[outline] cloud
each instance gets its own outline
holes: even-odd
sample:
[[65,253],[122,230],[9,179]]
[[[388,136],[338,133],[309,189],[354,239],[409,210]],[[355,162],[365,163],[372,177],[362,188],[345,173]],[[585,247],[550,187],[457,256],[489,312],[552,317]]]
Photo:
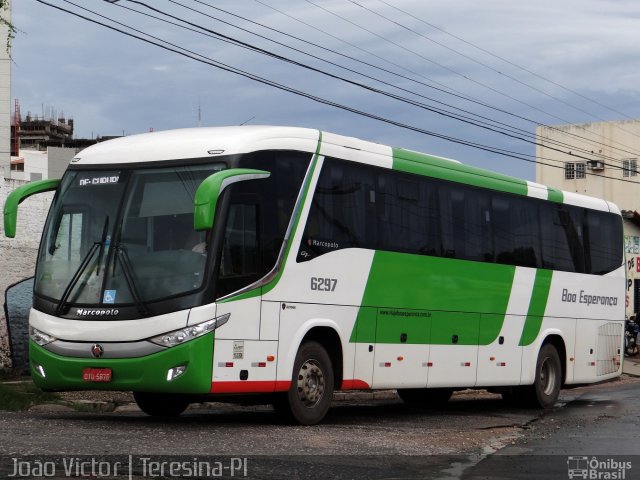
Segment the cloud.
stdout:
[[[588,0],[513,2],[503,0],[440,2],[401,0],[388,3],[414,15],[414,19],[376,0],[361,3],[430,39],[424,38],[345,1],[313,1],[347,20],[343,20],[306,2],[279,0],[267,4],[316,27],[309,28],[259,3],[221,0],[212,5],[415,80],[411,81],[303,43],[213,9],[197,6],[205,13],[392,84],[383,86],[367,79],[161,0],[153,5],[192,22],[337,75],[433,105],[437,101],[534,133],[535,123],[591,122],[594,116],[610,118],[617,115],[541,78],[546,78],[634,116],[639,114],[628,107],[637,104],[639,72],[629,67],[639,62],[636,41],[637,8],[633,2]],[[39,111],[42,105],[52,105],[74,117],[78,135],[133,133],[156,129],[195,126],[199,121],[204,125],[238,124],[255,117],[252,123],[274,123],[314,127],[438,154],[533,179],[532,165],[395,127],[307,100],[134,39],[52,9],[32,0],[22,0],[13,4],[13,21],[23,31],[14,43],[13,94],[28,108]],[[83,1],[82,5],[216,61],[325,98],[404,123],[478,143],[534,155],[534,146],[429,112],[228,43],[144,17],[121,7],[98,0]],[[535,72],[537,76],[497,59],[474,45]],[[459,97],[470,97],[507,113],[465,101]],[[420,84],[431,84],[440,89],[455,89],[455,97]],[[356,23],[375,33],[369,33],[348,22]]]

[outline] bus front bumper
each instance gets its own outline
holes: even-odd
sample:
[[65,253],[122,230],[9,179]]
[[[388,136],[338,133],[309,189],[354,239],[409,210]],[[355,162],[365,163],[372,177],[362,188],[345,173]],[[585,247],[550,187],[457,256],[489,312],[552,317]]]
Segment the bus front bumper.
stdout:
[[[135,358],[119,358],[115,359],[66,357],[51,352],[31,341],[29,343],[30,367],[34,383],[43,390],[56,391],[81,390],[104,390],[157,392],[195,394],[209,393],[211,387],[214,332],[157,353]],[[87,371],[103,372],[95,378],[105,380],[104,372],[108,372],[109,381],[86,380]],[[175,373],[183,369],[179,376]]]

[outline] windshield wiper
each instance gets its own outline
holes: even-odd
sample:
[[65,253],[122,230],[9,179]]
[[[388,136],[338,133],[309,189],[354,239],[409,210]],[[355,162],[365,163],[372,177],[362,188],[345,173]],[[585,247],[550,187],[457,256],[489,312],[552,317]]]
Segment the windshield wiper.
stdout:
[[100,266],[104,252],[109,220],[108,215],[105,219],[102,236],[100,242],[95,242],[91,248],[87,253],[76,270],[71,280],[65,289],[61,298],[56,307],[56,314],[60,315],[65,306],[72,291],[86,269],[95,252],[99,247],[100,249],[96,274],[99,276]]
[[100,246],[100,242],[95,242],[91,248],[84,257],[77,269],[76,269],[72,278],[65,289],[61,298],[56,307],[56,315],[60,315],[65,306],[72,291],[90,262],[93,256]]
[[107,233],[108,232],[109,216],[107,216],[104,224],[103,231],[100,244],[100,249],[97,262],[98,262],[96,272],[96,276],[99,276],[102,260],[104,253],[106,245]]
[[119,261],[122,267],[123,275],[131,293],[137,308],[140,313],[145,316],[149,314],[149,311],[140,294],[133,275],[132,269],[128,255],[122,244],[118,244],[116,248],[116,257]]

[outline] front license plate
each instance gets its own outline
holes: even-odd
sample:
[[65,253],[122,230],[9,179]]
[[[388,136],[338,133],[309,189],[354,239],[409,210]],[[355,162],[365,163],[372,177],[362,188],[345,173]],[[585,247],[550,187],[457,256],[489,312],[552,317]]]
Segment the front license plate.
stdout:
[[87,382],[110,382],[112,378],[112,370],[108,368],[85,368],[83,371],[83,380]]

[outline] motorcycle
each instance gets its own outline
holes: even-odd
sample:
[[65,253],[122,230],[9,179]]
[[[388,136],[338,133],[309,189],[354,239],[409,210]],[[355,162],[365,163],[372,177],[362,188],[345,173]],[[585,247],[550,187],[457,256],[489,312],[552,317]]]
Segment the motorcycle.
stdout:
[[624,355],[629,357],[634,356],[638,354],[638,346],[637,342],[638,334],[640,331],[640,326],[634,318],[625,320],[625,346]]

